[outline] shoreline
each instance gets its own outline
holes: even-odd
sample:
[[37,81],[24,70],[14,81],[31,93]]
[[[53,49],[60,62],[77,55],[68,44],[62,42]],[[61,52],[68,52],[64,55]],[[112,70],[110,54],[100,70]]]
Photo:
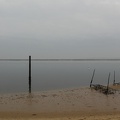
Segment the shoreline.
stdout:
[[32,119],[45,119],[45,120],[54,118],[59,120],[61,118],[67,119],[70,118],[74,120],[78,120],[78,118],[82,120],[85,120],[82,118],[85,118],[89,120],[92,120],[95,116],[96,120],[98,118],[102,119],[102,116],[107,119],[108,117],[111,118],[117,116],[116,120],[117,120],[118,117],[120,120],[120,103],[119,101],[120,97],[120,93],[118,92],[112,95],[105,95],[97,91],[91,89],[87,87],[82,87],[78,88],[74,88],[58,90],[44,91],[38,92],[34,92],[31,94],[26,93],[22,93],[6,94],[0,95],[0,120],[4,118],[5,119]]

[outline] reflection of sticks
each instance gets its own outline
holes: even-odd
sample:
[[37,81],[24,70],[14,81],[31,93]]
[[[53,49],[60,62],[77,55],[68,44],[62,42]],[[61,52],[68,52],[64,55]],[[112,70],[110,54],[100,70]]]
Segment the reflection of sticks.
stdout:
[[90,88],[91,87],[93,80],[95,73],[95,69],[94,69],[92,77],[90,84]]

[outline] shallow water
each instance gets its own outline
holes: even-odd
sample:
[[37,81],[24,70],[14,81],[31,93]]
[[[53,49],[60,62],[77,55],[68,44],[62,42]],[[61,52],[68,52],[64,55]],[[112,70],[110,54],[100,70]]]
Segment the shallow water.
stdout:
[[[98,83],[106,85],[107,83],[108,75],[110,71],[111,73],[110,82],[112,85],[114,77],[113,79],[113,75],[115,69],[116,73],[116,81],[119,82],[120,82],[120,74],[119,76],[120,68],[120,61],[32,61],[32,91],[36,91],[49,90],[67,88],[85,86],[89,86],[90,81],[92,76],[93,70],[96,69],[95,75],[93,83]],[[0,61],[0,93],[22,92],[27,92],[28,90],[28,70],[29,66],[28,61]]]

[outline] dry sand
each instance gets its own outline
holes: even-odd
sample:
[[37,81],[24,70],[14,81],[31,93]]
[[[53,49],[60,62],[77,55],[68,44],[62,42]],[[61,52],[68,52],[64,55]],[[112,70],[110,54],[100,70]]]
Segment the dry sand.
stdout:
[[32,120],[60,120],[71,120],[69,119],[76,120],[120,120],[120,93],[118,90],[115,94],[109,95],[105,95],[97,91],[89,89],[90,88],[72,88],[74,89],[70,89],[58,90],[50,91],[36,92],[31,94],[27,93],[12,94],[6,94],[0,95],[0,120],[27,120],[25,119]]

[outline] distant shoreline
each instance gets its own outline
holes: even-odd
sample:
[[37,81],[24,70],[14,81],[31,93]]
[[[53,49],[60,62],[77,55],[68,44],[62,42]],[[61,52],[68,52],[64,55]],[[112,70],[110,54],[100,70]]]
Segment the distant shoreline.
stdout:
[[[33,61],[120,61],[120,59],[30,59]],[[29,61],[29,59],[0,59],[0,61]]]

